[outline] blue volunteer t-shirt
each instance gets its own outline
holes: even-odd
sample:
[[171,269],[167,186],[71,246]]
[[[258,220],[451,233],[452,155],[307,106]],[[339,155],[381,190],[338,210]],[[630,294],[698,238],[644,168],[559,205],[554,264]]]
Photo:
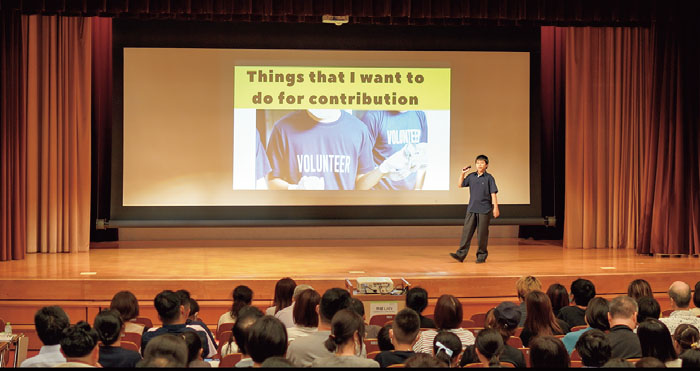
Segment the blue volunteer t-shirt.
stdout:
[[256,130],[256,157],[255,176],[256,180],[265,177],[271,170],[270,164],[264,147],[262,144],[260,134],[258,130]]
[[462,187],[470,187],[470,198],[467,211],[470,212],[483,214],[488,213],[492,210],[493,206],[491,198],[491,193],[498,193],[498,189],[496,185],[495,180],[491,174],[484,172],[480,177],[476,171],[467,175],[462,183]]
[[271,177],[284,180],[291,184],[297,184],[303,176],[312,176],[324,178],[325,190],[354,190],[357,175],[370,172],[375,168],[371,155],[372,146],[368,130],[359,119],[343,111],[337,121],[323,124],[312,119],[306,111],[296,111],[281,118],[275,125],[272,131],[267,151],[272,169]]
[[[369,131],[373,144],[373,158],[376,165],[380,165],[384,160],[401,149],[407,144],[427,143],[428,137],[427,121],[424,111],[367,111],[362,119]],[[414,172],[404,179],[399,181],[393,181],[385,177],[376,185],[374,189],[407,190],[414,190],[418,175]]]

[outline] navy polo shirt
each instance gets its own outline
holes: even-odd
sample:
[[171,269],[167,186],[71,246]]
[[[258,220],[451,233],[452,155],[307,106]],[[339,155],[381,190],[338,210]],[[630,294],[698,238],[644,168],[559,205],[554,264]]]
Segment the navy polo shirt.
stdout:
[[477,172],[469,173],[462,182],[462,187],[470,187],[470,198],[467,212],[478,213],[484,214],[488,213],[492,210],[493,206],[491,198],[491,193],[497,193],[498,191],[494,177],[485,171],[480,177]]

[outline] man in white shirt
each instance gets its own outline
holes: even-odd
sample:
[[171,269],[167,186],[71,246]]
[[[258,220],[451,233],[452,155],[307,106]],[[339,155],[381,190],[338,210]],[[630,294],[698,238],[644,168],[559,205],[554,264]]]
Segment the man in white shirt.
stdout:
[[673,311],[667,318],[659,318],[668,328],[671,334],[674,334],[676,328],[681,324],[691,324],[700,329],[700,319],[690,310],[689,306],[691,298],[691,293],[690,286],[686,283],[681,281],[677,281],[672,283],[668,291]]
[[70,320],[66,313],[58,306],[49,306],[41,308],[37,311],[34,318],[35,328],[39,337],[43,344],[38,355],[27,359],[23,362],[20,367],[52,367],[67,362],[64,356],[60,351],[60,341],[63,330],[70,325]]
[[300,284],[295,287],[293,294],[292,301],[293,301],[291,305],[277,312],[274,316],[280,320],[284,324],[286,328],[291,328],[295,326],[293,318],[294,303],[296,302],[300,294],[304,291],[309,289],[313,289],[313,287],[309,285],[305,284]]

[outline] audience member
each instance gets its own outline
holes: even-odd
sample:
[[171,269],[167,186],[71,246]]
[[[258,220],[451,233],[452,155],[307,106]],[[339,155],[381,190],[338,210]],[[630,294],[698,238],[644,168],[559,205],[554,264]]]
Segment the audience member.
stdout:
[[546,293],[552,304],[552,308],[556,318],[559,314],[561,309],[570,305],[569,294],[567,291],[566,287],[558,283],[553,283],[555,284],[550,285]]
[[611,346],[604,332],[598,329],[591,329],[581,335],[575,345],[575,349],[581,357],[583,366],[594,368],[600,368],[611,359]]
[[199,313],[200,309],[198,302],[193,298],[189,298],[189,302],[190,310],[189,315],[187,319],[188,322],[200,321],[199,317]]
[[278,280],[275,286],[275,291],[273,301],[273,306],[266,309],[265,314],[273,316],[283,309],[289,307],[292,303],[293,294],[296,287],[296,283],[292,278],[286,277]]
[[696,369],[700,368],[700,350],[696,349],[691,349],[681,354],[682,364],[682,368],[691,368]]
[[125,332],[132,333],[136,333],[140,335],[145,331],[145,326],[142,324],[134,322],[139,317],[139,306],[137,298],[129,291],[120,291],[113,296],[110,305],[110,309],[117,310],[120,314],[121,318],[125,325]]
[[302,292],[306,290],[313,290],[312,286],[305,284],[300,284],[295,287],[292,298],[292,304],[287,307],[282,309],[273,315],[277,318],[289,329],[295,327],[294,317],[293,315],[295,306],[298,299]]
[[249,287],[242,285],[235,287],[232,293],[232,298],[233,300],[231,309],[225,313],[221,315],[218,321],[217,326],[217,331],[220,326],[225,323],[235,323],[236,321],[238,311],[243,307],[252,303],[253,297],[253,291]]
[[235,353],[242,353],[242,359],[234,366],[238,368],[243,367],[253,367],[253,362],[246,349],[246,344],[250,327],[260,318],[264,316],[261,310],[256,307],[250,306],[245,306],[238,311],[238,319],[234,325],[231,336],[228,343],[222,346],[222,357]]
[[[163,324],[161,328],[152,328],[143,333],[141,348],[143,352],[149,341],[158,336],[165,334],[180,334],[186,331],[194,331],[201,335],[203,339],[207,339],[207,335],[205,331],[201,330],[201,327],[196,325],[192,326],[186,324],[185,309],[178,294],[170,290],[165,290],[158,294],[154,300],[154,305]],[[208,341],[203,342],[204,352],[209,359],[217,353],[216,347],[210,347]]]
[[436,328],[434,320],[426,317],[422,315],[423,310],[427,307],[428,303],[428,294],[426,290],[420,287],[415,287],[408,290],[405,301],[406,307],[412,309],[419,314],[421,322],[421,328],[427,328],[432,329]]
[[298,338],[291,342],[287,353],[287,357],[295,367],[309,367],[315,359],[326,357],[333,354],[325,347],[324,343],[331,334],[331,321],[336,313],[349,307],[350,303],[350,295],[346,290],[338,288],[333,288],[326,291],[321,298],[317,311],[319,320],[318,323],[318,331],[312,333],[306,336]]
[[696,348],[700,348],[700,333],[696,327],[692,325],[686,324],[680,324],[676,329],[673,335],[673,339],[674,347],[678,355],[682,355],[686,351],[690,349]]
[[185,332],[181,334],[181,335],[185,341],[188,350],[187,365],[188,368],[208,368],[212,366],[209,363],[202,360],[202,355],[203,351],[202,344],[202,340],[198,334],[194,332]]
[[102,367],[109,368],[134,368],[141,359],[141,355],[135,351],[121,348],[121,338],[124,334],[125,327],[120,316],[120,313],[115,310],[103,310],[95,316],[94,327],[100,341],[99,352],[99,362]]
[[641,323],[648,318],[659,319],[661,315],[661,311],[660,306],[657,300],[652,297],[645,296],[637,300],[638,308],[637,323]]
[[378,368],[379,364],[374,360],[361,356],[363,345],[363,340],[365,331],[363,318],[353,310],[349,308],[338,311],[333,317],[331,324],[331,332],[324,344],[327,350],[333,354],[317,358],[312,362],[311,367],[344,367],[367,368]]
[[580,278],[572,282],[571,287],[571,293],[573,297],[573,303],[574,305],[562,308],[557,318],[566,322],[569,327],[581,326],[586,325],[585,318],[585,311],[589,301],[596,296],[596,292],[594,284],[589,280]]
[[500,357],[504,350],[504,343],[501,335],[496,329],[484,329],[477,334],[475,342],[475,349],[477,356],[482,364],[491,367],[500,367]]
[[378,337],[378,333],[382,326],[374,325],[369,325],[366,318],[365,313],[364,303],[359,299],[355,298],[351,298],[351,300],[349,308],[356,312],[356,313],[362,317],[365,322],[365,328],[366,334],[365,332],[364,338],[373,338],[373,339]]
[[[439,330],[452,332],[459,337],[463,348],[474,343],[474,336],[471,331],[461,328],[461,324],[463,319],[463,310],[462,305],[458,299],[451,295],[442,295],[437,301],[435,309],[435,324]],[[415,352],[426,353],[432,353],[433,339],[437,335],[438,331],[430,329],[420,333],[420,335],[413,348]]]
[[667,366],[661,361],[656,358],[652,357],[644,357],[640,359],[635,363],[635,368],[666,368]]
[[568,324],[562,320],[556,319],[553,314],[551,304],[546,294],[540,291],[532,291],[527,295],[526,299],[528,318],[520,335],[520,337],[525,347],[529,347],[529,343],[531,338],[539,336],[554,335],[563,335],[569,332]]
[[268,358],[262,363],[260,367],[263,368],[291,368],[293,367],[290,361],[283,357],[279,356],[274,356],[276,357],[270,357]]
[[379,363],[380,367],[384,368],[390,365],[403,363],[415,354],[412,348],[420,332],[420,318],[416,311],[409,308],[403,308],[395,317],[391,325],[384,326],[389,329],[388,334],[392,345],[392,349],[383,351],[374,358]]
[[184,310],[184,315],[186,321],[189,316],[190,316],[191,312],[190,302],[191,296],[188,290],[182,289],[178,289],[180,290],[175,291],[175,293],[180,299],[181,305],[183,306]]
[[646,280],[642,279],[636,279],[631,282],[628,286],[628,296],[632,298],[637,301],[643,297],[653,297],[653,293],[650,284]]
[[47,306],[38,310],[34,317],[34,323],[37,334],[43,345],[37,355],[27,359],[22,362],[21,367],[53,367],[59,364],[65,363],[66,359],[60,350],[60,341],[64,330],[70,326],[69,318],[62,308],[55,306]]
[[699,316],[700,316],[700,281],[698,281],[695,285],[693,296],[693,300],[694,308],[691,309],[691,311],[694,315]]
[[523,327],[527,318],[526,298],[529,293],[533,291],[542,289],[542,284],[536,277],[532,276],[524,276],[516,281],[516,289],[518,298],[520,302],[521,319],[518,327]]
[[61,352],[65,355],[66,361],[53,367],[68,368],[99,367],[98,358],[99,358],[98,341],[98,336],[95,330],[91,328],[89,324],[85,321],[81,321],[64,329],[60,341]]
[[433,344],[432,351],[435,358],[447,364],[449,368],[458,367],[459,359],[460,354],[463,348],[460,340],[458,336],[451,332],[445,331],[440,331],[433,340]]
[[418,353],[406,360],[404,364],[406,368],[445,368],[449,366],[447,364],[437,359],[433,355],[422,353]]
[[[497,307],[492,310],[493,315],[493,319],[488,319],[484,327],[493,329],[499,332],[503,340],[504,346],[503,352],[500,356],[500,361],[510,363],[516,366],[516,368],[526,368],[526,362],[523,353],[518,349],[507,344],[510,337],[514,336],[517,327],[520,321],[521,313],[517,305],[511,302],[502,302]],[[466,349],[460,365],[463,366],[474,360]]]
[[612,358],[601,367],[604,368],[635,368],[635,366],[633,363],[629,362],[624,359],[620,358]]
[[637,329],[637,333],[641,347],[643,357],[653,357],[658,359],[664,363],[668,367],[681,367],[681,362],[673,345],[671,335],[667,327],[657,319],[650,318],[641,323]]
[[253,361],[255,367],[259,367],[267,358],[278,356],[284,357],[287,351],[288,345],[288,340],[285,326],[277,318],[268,315],[260,318],[249,328],[248,335],[245,346],[246,351]]
[[608,319],[609,305],[607,300],[603,298],[597,297],[589,301],[584,318],[588,327],[584,329],[568,333],[561,339],[570,355],[572,353],[579,338],[586,332],[592,329],[597,329],[603,331],[607,331],[611,328]]
[[637,325],[636,321],[638,309],[636,301],[628,296],[619,296],[610,301],[609,308],[608,319],[611,327],[607,337],[611,346],[611,357],[627,359],[630,358],[640,358],[642,355],[639,339],[633,331]]
[[180,336],[176,336],[172,334],[165,334],[155,338],[145,347],[143,360],[138,363],[136,367],[144,367],[151,368],[155,367],[164,368],[184,368],[187,366],[188,350],[185,340]]
[[676,327],[681,324],[691,324],[700,329],[700,320],[689,308],[691,297],[690,287],[687,283],[680,281],[676,281],[669,287],[668,294],[671,301],[672,308],[674,311],[666,318],[662,318],[660,319],[668,328],[671,333],[675,332]]
[[184,309],[184,311],[187,316],[185,320],[187,327],[196,331],[200,331],[206,334],[206,338],[201,339],[208,344],[208,349],[218,349],[218,345],[215,337],[204,322],[198,318],[199,306],[196,300],[192,298],[187,290],[182,289],[175,292],[179,296]]
[[396,350],[392,342],[389,331],[392,327],[393,323],[387,324],[381,328],[377,335],[377,340],[378,346],[380,351],[387,351]]
[[300,293],[292,306],[293,308],[293,317],[294,327],[287,327],[289,342],[293,341],[298,338],[306,336],[317,331],[318,331],[318,316],[316,309],[320,302],[320,295],[314,289],[307,289]]
[[569,355],[561,341],[557,337],[547,335],[534,337],[530,346],[530,363],[532,368],[569,368],[570,364],[570,360]]

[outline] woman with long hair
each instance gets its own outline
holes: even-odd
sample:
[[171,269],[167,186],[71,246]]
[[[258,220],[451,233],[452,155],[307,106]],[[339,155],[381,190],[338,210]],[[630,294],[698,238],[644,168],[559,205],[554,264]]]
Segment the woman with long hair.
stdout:
[[447,364],[449,368],[455,367],[459,367],[459,356],[462,350],[462,345],[458,336],[453,333],[445,331],[440,331],[435,337],[433,341],[433,353],[435,358]]
[[235,287],[232,293],[232,306],[230,310],[220,316],[219,320],[217,324],[217,333],[218,331],[218,327],[225,323],[235,323],[239,310],[244,307],[251,304],[253,299],[253,291],[249,287],[242,285]]
[[274,315],[281,310],[288,307],[292,304],[292,299],[294,291],[297,285],[295,281],[289,277],[285,277],[276,282],[273,302],[273,306],[266,309],[265,315]]
[[643,357],[653,357],[661,361],[668,367],[681,367],[682,362],[678,357],[678,355],[673,345],[670,332],[664,323],[656,319],[648,318],[640,324],[637,329],[637,333],[640,343]]
[[628,286],[628,296],[632,297],[635,301],[639,301],[642,297],[653,297],[653,293],[649,282],[643,279],[636,279],[631,282]]
[[321,297],[319,293],[312,289],[308,289],[301,292],[298,297],[294,305],[293,314],[294,327],[287,328],[289,340],[290,342],[297,338],[307,336],[317,331],[319,319],[315,308],[320,304]]
[[540,291],[533,291],[526,296],[527,318],[523,330],[520,336],[524,346],[528,348],[530,339],[537,336],[559,335],[563,335],[569,332],[568,324],[561,320],[556,319],[553,313],[551,303],[549,297],[544,293]]
[[504,343],[501,335],[496,329],[484,329],[477,334],[475,342],[475,351],[482,365],[487,365],[490,367],[496,367],[500,366],[500,357],[504,349]]
[[328,357],[318,358],[312,362],[311,367],[331,367],[378,368],[380,364],[375,361],[361,356],[363,345],[363,339],[365,331],[364,321],[360,315],[349,309],[344,309],[337,312],[333,317],[331,324],[331,333],[328,338],[324,343],[325,348],[333,354]]
[[434,320],[438,330],[428,330],[421,332],[418,339],[414,345],[413,350],[418,353],[432,353],[433,341],[439,330],[451,332],[458,336],[462,344],[463,350],[466,346],[474,344],[475,338],[471,331],[462,328],[461,325],[463,318],[463,311],[461,303],[457,298],[451,295],[442,295],[438,300],[434,312]]
[[561,309],[570,305],[569,294],[565,286],[558,283],[556,283],[549,286],[546,293],[550,299],[555,317],[557,317]]

